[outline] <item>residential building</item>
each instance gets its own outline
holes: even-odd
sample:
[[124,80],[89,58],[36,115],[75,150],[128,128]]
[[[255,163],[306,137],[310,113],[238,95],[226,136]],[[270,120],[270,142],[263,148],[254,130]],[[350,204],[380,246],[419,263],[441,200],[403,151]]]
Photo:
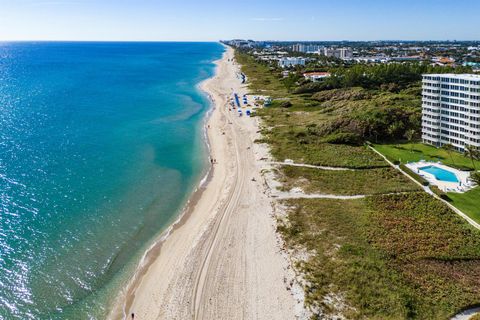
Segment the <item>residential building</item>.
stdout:
[[292,51],[297,52],[306,52],[305,49],[305,45],[303,44],[296,44],[292,46]]
[[353,57],[353,52],[351,48],[340,48],[338,49],[339,53],[339,58],[342,59],[349,59]]
[[433,56],[432,61],[435,65],[444,66],[452,66],[455,62],[456,61],[452,58],[448,57],[434,57]]
[[383,56],[379,55],[377,56],[367,56],[357,57],[350,59],[352,60],[359,63],[386,63],[390,61],[390,58],[386,56]]
[[324,48],[323,52],[319,52],[322,54],[328,57],[335,57],[341,59],[351,59],[353,56],[353,50],[350,48]]
[[310,80],[314,82],[322,81],[326,78],[330,77],[331,75],[330,73],[326,72],[306,72],[308,73],[303,73],[303,77],[304,75],[305,79]]
[[299,43],[292,46],[292,51],[296,52],[309,53],[315,53],[319,51],[319,50],[324,47],[317,45],[311,45]]
[[278,63],[280,67],[285,68],[300,65],[304,65],[306,64],[306,60],[305,58],[297,57],[287,57],[279,59]]
[[480,75],[470,74],[424,74],[423,79],[422,106],[422,142],[440,147],[446,144],[452,144],[457,151],[463,152],[466,146],[472,146],[480,148]]

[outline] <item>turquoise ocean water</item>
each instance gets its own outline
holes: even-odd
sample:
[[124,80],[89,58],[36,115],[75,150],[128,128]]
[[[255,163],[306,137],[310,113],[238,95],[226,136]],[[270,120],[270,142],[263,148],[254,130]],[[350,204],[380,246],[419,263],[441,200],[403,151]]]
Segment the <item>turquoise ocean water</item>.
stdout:
[[174,220],[204,173],[206,166],[206,148],[203,139],[202,123],[209,106],[208,100],[196,87],[199,82],[211,76],[214,71],[213,61],[221,57],[223,49],[218,43],[59,43],[0,43],[0,319],[103,319],[112,298],[129,277],[142,254],[155,237]]

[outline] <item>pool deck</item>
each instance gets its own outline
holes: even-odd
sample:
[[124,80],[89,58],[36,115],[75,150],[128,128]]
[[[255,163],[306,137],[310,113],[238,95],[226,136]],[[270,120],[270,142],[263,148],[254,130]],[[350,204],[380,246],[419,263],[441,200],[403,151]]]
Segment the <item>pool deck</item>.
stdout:
[[[421,176],[428,181],[431,185],[435,185],[440,189],[445,192],[457,192],[461,193],[465,192],[469,190],[474,186],[470,179],[470,172],[466,171],[462,171],[457,169],[452,168],[437,162],[433,162],[419,161],[421,162],[409,163],[406,165],[409,169]],[[459,182],[451,182],[438,180],[434,175],[419,169],[427,166],[435,166],[442,169],[449,171],[455,174]]]

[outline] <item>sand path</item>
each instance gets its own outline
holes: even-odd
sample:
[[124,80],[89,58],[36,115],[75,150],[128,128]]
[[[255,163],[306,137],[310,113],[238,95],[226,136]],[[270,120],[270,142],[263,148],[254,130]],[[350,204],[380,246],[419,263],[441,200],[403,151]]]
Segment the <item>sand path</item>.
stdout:
[[302,314],[302,306],[293,296],[288,284],[293,276],[286,257],[281,252],[275,229],[272,205],[260,172],[266,164],[256,160],[266,154],[264,147],[252,143],[258,136],[258,126],[256,118],[242,117],[225,107],[233,89],[240,94],[247,93],[236,76],[239,68],[232,62],[233,50],[229,49],[218,63],[216,76],[202,84],[202,88],[209,93],[216,106],[208,122],[208,134],[212,158],[216,159],[208,183],[184,217],[167,239],[151,255],[151,263],[119,300],[119,304],[111,314],[111,319],[126,318],[134,311],[136,319],[295,319],[297,314]]

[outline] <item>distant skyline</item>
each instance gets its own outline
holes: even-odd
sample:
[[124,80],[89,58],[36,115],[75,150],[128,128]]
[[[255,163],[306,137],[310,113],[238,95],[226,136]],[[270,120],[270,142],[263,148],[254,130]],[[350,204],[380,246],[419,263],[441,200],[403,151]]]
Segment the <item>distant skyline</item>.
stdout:
[[480,40],[480,20],[478,16],[480,1],[474,0],[406,0],[402,1],[358,0],[329,1],[325,0],[298,0],[294,1],[254,0],[225,1],[219,0],[181,0],[175,1],[153,0],[0,0],[0,41],[25,40],[165,41],[216,41],[221,39],[244,38],[259,40],[323,41],[346,40],[356,41],[367,40]]

